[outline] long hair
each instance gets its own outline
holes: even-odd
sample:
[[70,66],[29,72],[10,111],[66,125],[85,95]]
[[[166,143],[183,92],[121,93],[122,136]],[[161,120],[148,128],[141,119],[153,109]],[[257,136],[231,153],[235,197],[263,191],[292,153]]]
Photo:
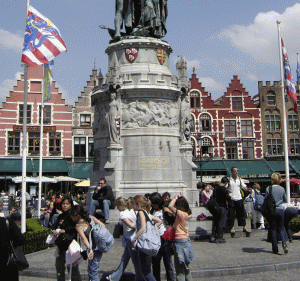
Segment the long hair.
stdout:
[[175,205],[177,209],[182,211],[188,213],[188,215],[191,215],[192,213],[191,208],[190,210],[189,204],[186,198],[182,196],[178,198]]
[[71,216],[73,215],[77,215],[81,217],[86,221],[89,222],[91,221],[89,217],[89,213],[86,211],[85,211],[83,206],[81,205],[76,205],[71,208],[71,213],[70,211]]
[[157,192],[155,192],[150,195],[150,200],[152,204],[154,204],[158,205],[159,210],[163,209],[163,199],[161,195]]
[[122,197],[118,197],[115,202],[116,207],[117,206],[121,206],[127,208],[127,201],[126,199]]
[[151,201],[144,196],[142,195],[138,195],[133,198],[133,201],[140,206],[141,210],[145,210],[149,213],[151,209]]

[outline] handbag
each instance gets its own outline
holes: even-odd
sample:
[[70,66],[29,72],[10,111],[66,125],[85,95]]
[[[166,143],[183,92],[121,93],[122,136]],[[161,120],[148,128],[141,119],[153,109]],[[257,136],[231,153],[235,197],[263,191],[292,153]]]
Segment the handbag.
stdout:
[[63,232],[64,233],[60,233],[60,235],[56,238],[55,242],[54,242],[57,247],[61,250],[63,250],[67,251],[68,248],[72,241],[72,239],[71,241],[67,234]]
[[260,211],[261,208],[263,204],[264,200],[264,196],[260,194],[255,191],[254,190],[255,194],[255,202],[253,208],[254,206],[254,210]]
[[269,187],[269,192],[267,196],[266,196],[262,205],[260,209],[261,214],[265,217],[268,218],[274,216],[276,211],[276,204],[274,199],[272,195],[272,186]]
[[68,248],[67,252],[66,253],[66,264],[69,265],[79,265],[83,260],[83,258],[81,254],[82,250],[82,249],[78,243],[74,238]]
[[[20,271],[27,269],[29,266],[29,264],[27,260],[21,247],[21,246],[14,247],[11,240],[9,240],[8,247],[8,255],[7,266],[10,267],[16,268],[19,272]],[[9,231],[9,223],[8,219],[6,219],[6,224]]]
[[175,231],[174,227],[167,227],[167,228],[162,236],[162,238],[166,241],[173,241],[175,237]]

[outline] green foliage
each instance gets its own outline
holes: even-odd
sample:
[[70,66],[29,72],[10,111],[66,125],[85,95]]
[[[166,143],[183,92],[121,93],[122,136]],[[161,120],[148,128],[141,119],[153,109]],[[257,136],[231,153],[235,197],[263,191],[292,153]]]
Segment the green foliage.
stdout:
[[[35,233],[45,231],[49,233],[50,233],[50,230],[48,228],[44,227],[39,224],[38,219],[26,219],[26,233]],[[18,223],[18,226],[21,227],[21,223]]]
[[291,230],[292,231],[296,233],[300,231],[300,218],[298,217],[296,218],[294,218],[290,221],[289,226]]

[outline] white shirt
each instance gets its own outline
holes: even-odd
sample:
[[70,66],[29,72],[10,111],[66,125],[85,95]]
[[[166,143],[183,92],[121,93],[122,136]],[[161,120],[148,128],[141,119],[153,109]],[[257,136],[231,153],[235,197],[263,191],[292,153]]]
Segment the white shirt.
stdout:
[[123,219],[129,219],[135,226],[136,222],[136,215],[133,209],[129,210],[127,209],[121,212],[120,213],[120,217],[119,217],[122,223],[124,232],[128,232],[132,230],[127,224],[123,222]]
[[243,180],[239,177],[238,177],[235,179],[234,180],[231,176],[230,179],[229,189],[231,192],[229,194],[232,200],[237,201],[242,199],[242,194],[241,196],[240,188],[245,189],[247,187]]
[[160,236],[162,236],[166,230],[167,227],[166,226],[164,223],[163,212],[163,210],[157,210],[159,211],[155,211],[153,212],[153,216],[154,216],[162,220],[163,223],[158,227],[159,232]]

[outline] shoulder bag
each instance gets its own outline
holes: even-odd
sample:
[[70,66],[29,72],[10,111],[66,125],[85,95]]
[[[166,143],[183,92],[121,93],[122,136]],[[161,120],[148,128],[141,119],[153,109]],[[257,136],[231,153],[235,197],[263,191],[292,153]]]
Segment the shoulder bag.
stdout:
[[[14,247],[12,242],[9,238],[8,247],[8,257],[7,266],[10,267],[16,268],[19,272],[20,271],[27,269],[29,266],[29,264],[25,256],[21,247],[21,246]],[[9,223],[8,219],[6,219],[6,224],[9,232]]]
[[274,199],[272,195],[272,186],[269,187],[269,192],[267,196],[266,196],[262,205],[260,209],[260,211],[264,217],[268,218],[274,216],[276,211],[276,204]]

